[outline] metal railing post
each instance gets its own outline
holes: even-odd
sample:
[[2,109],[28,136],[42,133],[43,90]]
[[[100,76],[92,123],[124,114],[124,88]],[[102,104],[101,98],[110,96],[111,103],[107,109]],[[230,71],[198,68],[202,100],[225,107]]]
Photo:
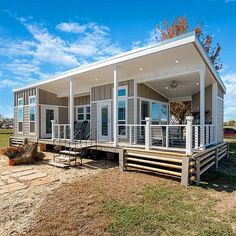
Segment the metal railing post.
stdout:
[[192,131],[193,127],[192,129],[193,116],[187,116],[186,118],[187,122],[186,131],[186,154],[188,155],[192,155],[193,153],[193,129]]
[[151,134],[150,130],[151,126],[150,128],[151,123],[151,119],[150,117],[146,117],[145,119],[146,123],[145,130],[145,149],[148,150],[150,149],[151,144],[150,135],[151,137],[150,133]]

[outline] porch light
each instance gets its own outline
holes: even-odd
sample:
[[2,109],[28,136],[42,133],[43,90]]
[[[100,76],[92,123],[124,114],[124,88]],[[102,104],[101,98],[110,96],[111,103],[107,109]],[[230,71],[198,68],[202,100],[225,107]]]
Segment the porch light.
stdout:
[[143,68],[141,67],[138,69],[141,71],[143,71]]
[[199,86],[199,83],[197,81],[196,85]]
[[97,79],[99,78],[95,78],[95,81],[99,80]]
[[177,63],[179,63],[179,60],[177,59],[174,61]]

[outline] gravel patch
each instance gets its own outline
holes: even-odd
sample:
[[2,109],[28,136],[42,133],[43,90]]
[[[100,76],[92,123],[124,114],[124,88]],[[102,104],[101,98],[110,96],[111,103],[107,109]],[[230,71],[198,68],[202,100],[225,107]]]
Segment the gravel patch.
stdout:
[[[69,169],[62,169],[50,166],[45,163],[52,159],[52,153],[44,153],[45,157],[44,161],[31,165],[26,165],[56,179],[57,181],[44,185],[36,186],[10,193],[6,194],[0,194],[0,235],[3,236],[24,234],[30,226],[31,228],[37,220],[36,216],[39,209],[47,197],[48,195],[52,194],[53,190],[60,187],[62,185],[76,181],[88,178],[93,175],[95,175],[104,171],[109,168],[114,167],[114,163],[107,161],[94,161],[89,159],[83,160],[83,166],[74,167]],[[0,156],[0,173],[3,173],[7,171],[17,170],[25,167],[26,166],[8,166],[7,158],[3,156]]]

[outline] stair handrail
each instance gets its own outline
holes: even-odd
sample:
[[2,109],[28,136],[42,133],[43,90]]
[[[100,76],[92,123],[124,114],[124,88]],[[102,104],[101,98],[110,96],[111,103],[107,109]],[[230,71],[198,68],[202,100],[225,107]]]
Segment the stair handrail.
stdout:
[[[64,130],[60,132],[58,136],[58,138],[54,138],[53,141],[53,158],[55,162],[55,147],[56,145],[61,146],[60,144],[61,142],[61,138],[60,138],[62,133],[64,133]],[[57,145],[56,142],[56,141],[58,141]],[[66,139],[65,140],[66,142]]]

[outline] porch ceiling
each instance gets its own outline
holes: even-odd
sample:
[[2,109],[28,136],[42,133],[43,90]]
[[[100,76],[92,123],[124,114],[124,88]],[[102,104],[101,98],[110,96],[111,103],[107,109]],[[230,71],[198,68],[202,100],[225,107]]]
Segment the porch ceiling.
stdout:
[[[164,88],[170,84],[170,80],[174,80],[173,75],[171,79],[167,78],[164,80],[159,79],[163,75],[172,74],[180,74],[183,72],[202,67],[204,63],[193,43],[189,43],[184,45],[142,56],[136,58],[131,60],[127,60],[116,64],[118,73],[118,80],[123,81],[131,79],[135,79],[140,82],[149,78],[153,81],[148,84],[152,86],[161,93],[168,97],[185,96],[189,96],[197,92],[198,88],[195,84],[199,78],[196,73],[186,76],[179,76],[174,79],[179,80],[179,87],[173,92]],[[58,80],[51,81],[40,85],[39,88],[52,92],[62,97],[65,96],[69,96],[69,82],[71,78],[74,78],[74,90],[75,94],[80,94],[89,93],[92,86],[93,87],[113,83],[113,74],[114,64],[74,75],[73,77],[68,77]],[[208,72],[210,77],[214,79],[211,73]],[[187,95],[182,95],[183,91]]]
[[[183,75],[168,77],[164,79],[158,80],[153,80],[149,82],[146,82],[146,86],[147,85],[166,97],[170,99],[182,98],[186,98],[191,96],[195,94],[200,91],[200,88],[199,83],[200,85],[199,73],[194,72],[196,73],[192,73]],[[205,81],[205,87],[209,86],[212,82],[212,80],[208,74],[209,73],[207,73]],[[170,85],[172,81],[176,81],[177,87],[173,89]]]

